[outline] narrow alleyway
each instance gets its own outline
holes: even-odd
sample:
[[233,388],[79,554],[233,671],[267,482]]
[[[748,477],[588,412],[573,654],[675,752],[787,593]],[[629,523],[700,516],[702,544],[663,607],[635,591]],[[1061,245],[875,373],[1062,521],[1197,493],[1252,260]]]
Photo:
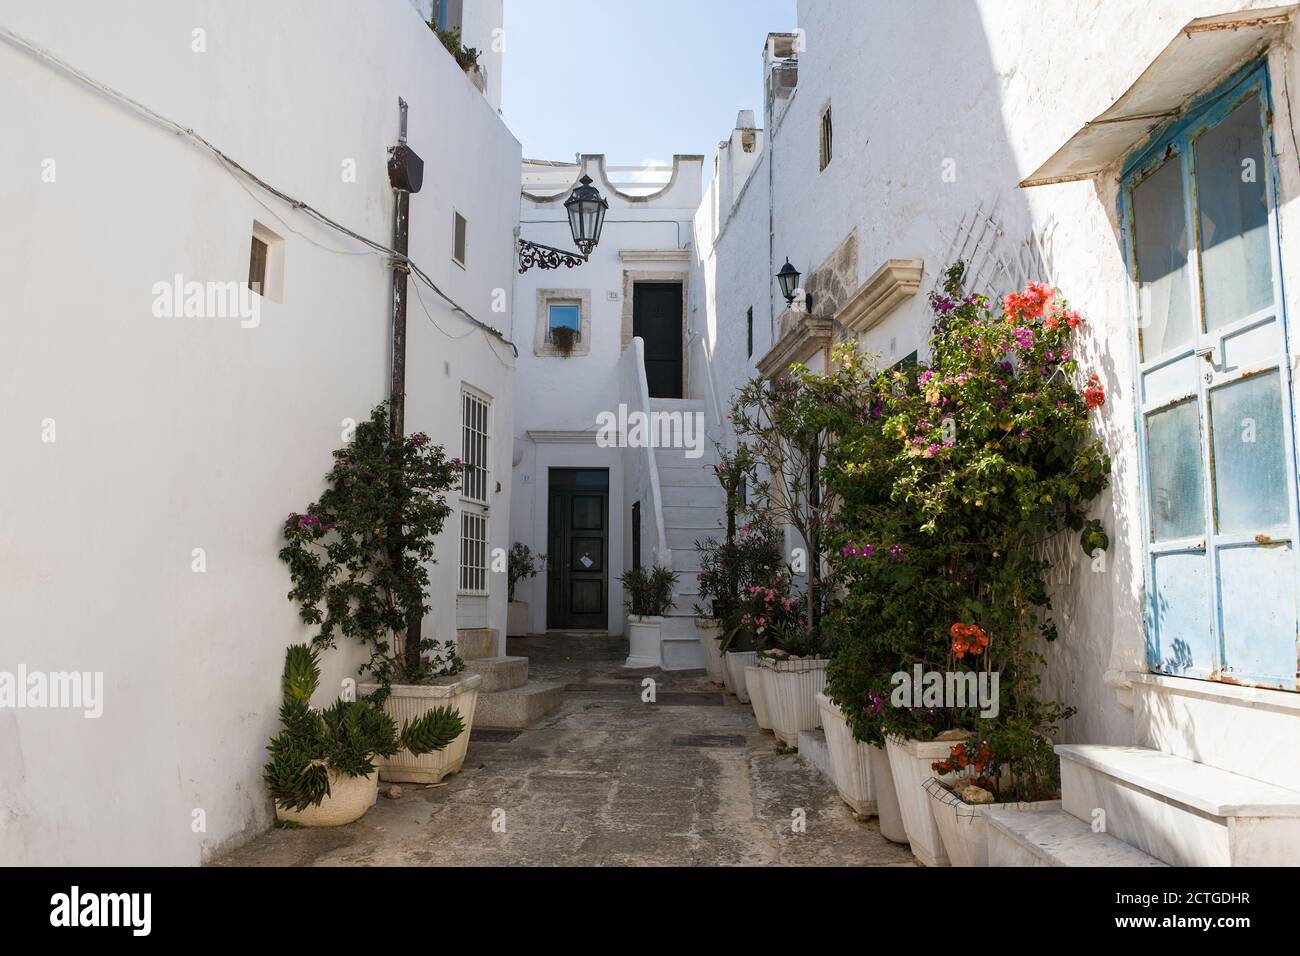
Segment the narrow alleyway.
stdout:
[[[463,770],[437,786],[404,785],[399,800],[383,799],[359,823],[328,830],[272,830],[218,862],[227,865],[911,865],[909,850],[884,841],[875,822],[857,823],[830,783],[796,754],[781,754],[771,734],[760,734],[751,710],[708,683],[702,672],[624,671],[627,642],[619,638],[552,636],[509,641],[509,654],[528,656],[534,679],[568,684],[563,708],[523,733],[474,731]],[[642,681],[647,675],[655,678],[657,703],[642,703]],[[795,832],[801,810],[806,829]]]

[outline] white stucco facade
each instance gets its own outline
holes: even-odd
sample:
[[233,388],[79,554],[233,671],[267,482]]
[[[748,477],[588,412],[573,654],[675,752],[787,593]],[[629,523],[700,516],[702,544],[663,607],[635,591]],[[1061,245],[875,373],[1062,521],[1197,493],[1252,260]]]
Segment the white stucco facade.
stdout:
[[[763,154],[742,188],[714,185],[697,218],[699,299],[716,388],[725,395],[755,370],[781,329],[785,303],[772,278],[787,257],[819,291],[812,314],[831,316],[889,260],[922,261],[921,287],[857,337],[887,365],[925,347],[930,317],[925,293],[939,285],[942,271],[962,254],[979,269],[984,286],[1007,292],[1037,278],[1056,285],[1090,320],[1080,348],[1083,364],[1099,372],[1108,396],[1104,412],[1093,418],[1114,464],[1110,489],[1094,507],[1112,539],[1104,572],[1093,572],[1075,546],[1053,602],[1062,638],[1047,648],[1051,688],[1080,712],[1062,729],[1065,740],[1149,745],[1149,726],[1135,722],[1127,673],[1145,672],[1142,509],[1134,398],[1136,379],[1129,280],[1118,212],[1119,162],[1094,179],[1023,189],[1016,187],[1076,131],[1116,100],[1193,18],[1273,5],[1215,0],[1173,0],[1137,5],[1091,2],[863,3],[848,14],[845,3],[800,0],[798,34],[774,34],[765,53],[768,96]],[[1295,315],[1297,250],[1289,242],[1300,184],[1293,140],[1285,121],[1273,131],[1287,308]],[[1292,24],[1267,52],[1276,114],[1290,108],[1282,89],[1300,80],[1287,48],[1296,41]],[[833,159],[821,169],[819,136],[823,112],[833,115]],[[754,355],[745,358],[745,315],[755,311]],[[1203,76],[1206,90],[1223,76]],[[820,350],[807,363],[820,368]],[[735,203],[717,200],[721,188]]]
[[[0,40],[0,79],[12,91],[0,107],[8,134],[0,186],[6,331],[0,436],[8,452],[0,469],[0,670],[103,672],[102,717],[55,709],[0,709],[0,861],[9,864],[194,864],[266,827],[271,809],[260,776],[267,741],[276,729],[284,648],[311,635],[286,597],[290,577],[277,555],[284,516],[316,499],[349,420],[361,420],[388,395],[392,273],[384,256],[298,212],[223,165],[211,153],[9,41]],[[391,244],[395,213],[385,151],[398,140],[399,96],[409,103],[409,143],[425,162],[423,190],[411,198],[410,255],[450,299],[503,336],[485,333],[412,276],[408,291],[407,424],[461,455],[460,393],[467,384],[492,399],[490,513],[492,547],[508,545],[514,366],[506,305],[513,282],[520,148],[492,105],[459,68],[406,0],[369,4],[363,17],[351,3],[208,4],[77,5],[74,30],[65,6],[0,3],[0,26],[204,138],[262,179],[375,242]],[[159,318],[151,313],[155,282],[245,282],[254,223],[273,234],[278,285],[252,328],[233,318]],[[458,517],[451,518],[439,540],[425,634],[445,641],[456,636]],[[321,700],[332,700],[364,656],[347,642],[325,656]],[[505,630],[505,575],[494,575],[490,594],[472,610],[479,624]],[[452,262],[453,211],[467,219],[465,264]]]

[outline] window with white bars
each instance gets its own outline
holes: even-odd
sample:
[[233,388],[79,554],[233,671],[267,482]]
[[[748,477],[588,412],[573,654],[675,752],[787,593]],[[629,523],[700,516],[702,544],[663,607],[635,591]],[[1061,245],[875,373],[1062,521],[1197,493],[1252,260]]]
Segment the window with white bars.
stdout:
[[488,594],[488,537],[487,533],[488,519],[486,514],[473,511],[463,511],[461,515],[461,551],[459,592],[470,594]]
[[489,480],[488,455],[490,400],[466,389],[462,394],[462,454],[463,472],[462,497],[467,500],[486,505],[488,501]]

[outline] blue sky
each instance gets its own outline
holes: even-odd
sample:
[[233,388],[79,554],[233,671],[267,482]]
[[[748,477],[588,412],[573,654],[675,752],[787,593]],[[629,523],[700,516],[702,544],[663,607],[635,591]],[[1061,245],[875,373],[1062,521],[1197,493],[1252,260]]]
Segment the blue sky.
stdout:
[[502,112],[508,124],[522,144],[525,157],[569,162],[576,153],[605,153],[611,165],[639,163],[648,159],[670,161],[675,153],[711,155],[718,142],[730,133],[739,109],[753,109],[762,126],[762,52],[766,33],[795,28],[795,0],[505,0],[505,39]]

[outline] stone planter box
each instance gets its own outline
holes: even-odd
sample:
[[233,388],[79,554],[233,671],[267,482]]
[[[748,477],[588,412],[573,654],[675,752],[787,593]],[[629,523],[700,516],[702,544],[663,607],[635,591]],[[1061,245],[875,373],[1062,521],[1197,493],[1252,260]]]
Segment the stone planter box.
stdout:
[[869,745],[856,741],[845,717],[840,708],[821,692],[815,696],[825,734],[832,778],[842,800],[860,817],[877,816],[877,785],[872,773]]
[[662,662],[661,650],[663,617],[629,615],[627,627],[629,639],[629,655],[624,664],[627,668],[652,668],[661,666]]
[[750,703],[753,708],[760,731],[773,732],[768,703],[765,682],[766,669],[754,664],[745,668],[746,685]]
[[529,604],[525,601],[516,600],[508,602],[507,637],[526,637],[529,632]]
[[730,689],[741,703],[750,703],[750,698],[745,671],[748,667],[757,665],[757,652],[751,651],[727,651],[724,656],[724,672]]
[[304,827],[332,827],[346,825],[360,819],[377,800],[378,770],[366,777],[356,777],[344,775],[335,770],[330,770],[328,774],[330,792],[318,806],[309,806],[299,811],[275,805],[275,813],[278,820],[292,822]]
[[[416,757],[404,749],[393,757],[379,760],[379,778],[386,782],[439,783],[446,775],[460,771],[467,750],[479,689],[483,679],[482,674],[463,672],[459,674],[438,678],[429,685],[393,685],[384,706],[387,713],[395,720],[399,732],[404,725],[439,707],[450,706],[459,713],[464,725],[464,731],[445,749]],[[378,690],[378,685],[364,684],[358,687],[358,693],[366,697]]]
[[706,672],[710,681],[719,686],[724,686],[724,667],[720,645],[721,636],[721,622],[708,618],[696,618],[697,631],[704,653]]
[[[955,741],[932,741],[904,740],[892,737],[887,739],[886,748],[904,828],[914,856],[925,866],[950,866],[934,814],[932,801],[924,788],[925,782],[936,776],[930,766],[936,761],[947,759]],[[955,779],[955,775],[947,775],[944,780]]]
[[820,726],[820,718],[815,697],[825,689],[827,660],[823,658],[793,658],[777,661],[767,658],[760,658],[760,665],[768,670],[763,679],[767,694],[768,709],[776,736],[789,747],[796,747],[799,732],[813,730]]
[[941,838],[944,849],[952,867],[989,867],[988,836],[988,823],[983,814],[984,809],[1008,809],[1035,812],[1061,809],[1061,802],[1057,800],[1022,803],[1005,803],[974,805],[966,803],[932,776],[923,786],[931,802],[931,807]]

